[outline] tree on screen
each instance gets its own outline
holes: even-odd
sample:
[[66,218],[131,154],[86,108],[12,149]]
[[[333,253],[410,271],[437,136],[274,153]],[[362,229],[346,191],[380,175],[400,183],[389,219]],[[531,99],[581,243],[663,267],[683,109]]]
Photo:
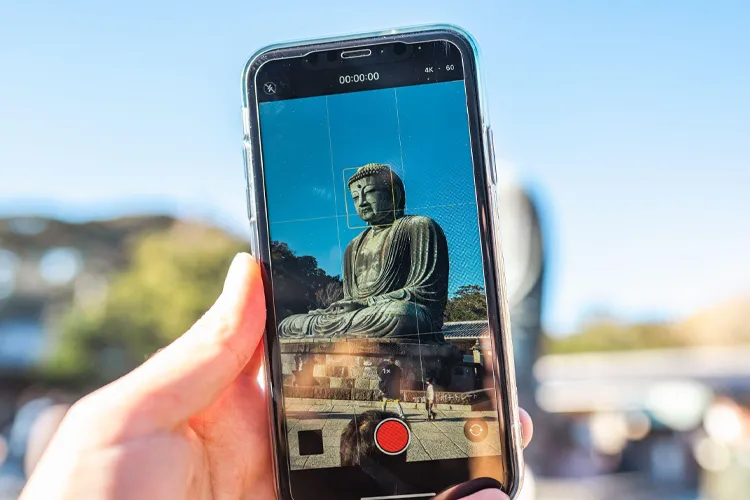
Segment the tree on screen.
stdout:
[[464,285],[459,288],[454,297],[448,300],[445,311],[445,322],[481,320],[486,320],[488,316],[486,298],[484,288],[478,285]]
[[315,293],[315,304],[317,308],[324,309],[328,307],[335,302],[341,300],[344,296],[342,283],[337,281],[331,281],[322,288],[318,289]]
[[343,297],[343,287],[342,280],[337,276],[331,276],[318,266],[317,258],[310,256],[297,256],[294,251],[289,248],[288,243],[273,241],[271,257],[275,304],[279,320],[293,314],[304,314],[314,309],[323,308]]

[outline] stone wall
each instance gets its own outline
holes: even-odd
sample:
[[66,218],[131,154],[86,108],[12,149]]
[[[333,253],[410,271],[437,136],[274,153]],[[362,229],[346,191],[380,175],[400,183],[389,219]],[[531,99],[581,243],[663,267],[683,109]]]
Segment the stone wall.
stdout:
[[[367,389],[352,389],[315,386],[284,386],[284,394],[285,398],[295,398],[325,400],[346,400],[369,401],[380,401],[379,391]],[[460,392],[449,392],[439,391],[435,393],[437,405],[468,405],[477,410],[494,410],[490,388],[476,391]],[[401,401],[405,403],[424,403],[425,397],[425,391],[401,390]]]
[[462,374],[471,369],[465,366],[463,352],[453,344],[420,344],[408,343],[395,339],[354,339],[337,338],[312,340],[286,339],[280,340],[283,380],[286,395],[292,397],[335,399],[377,400],[380,396],[378,389],[379,380],[376,366],[393,355],[403,372],[401,386],[406,398],[416,399],[424,388],[423,380],[427,377],[432,377],[437,391],[448,393],[462,393],[475,389]]

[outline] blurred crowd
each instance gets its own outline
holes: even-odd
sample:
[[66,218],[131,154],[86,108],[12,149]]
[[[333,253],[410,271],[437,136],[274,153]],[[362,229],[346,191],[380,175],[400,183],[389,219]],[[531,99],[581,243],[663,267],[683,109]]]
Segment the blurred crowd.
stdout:
[[3,404],[9,406],[12,414],[2,422],[2,432],[0,436],[0,500],[16,500],[29,476],[35,467],[45,449],[74,399],[71,395],[48,389],[30,387],[22,392],[14,402],[3,401]]

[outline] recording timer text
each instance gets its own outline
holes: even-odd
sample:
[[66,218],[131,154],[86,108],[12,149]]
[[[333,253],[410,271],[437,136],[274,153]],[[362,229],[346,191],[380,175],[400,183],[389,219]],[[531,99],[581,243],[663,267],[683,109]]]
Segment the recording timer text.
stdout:
[[357,83],[369,81],[375,81],[379,80],[379,72],[372,72],[370,73],[364,73],[349,75],[343,75],[339,76],[339,83],[344,84]]

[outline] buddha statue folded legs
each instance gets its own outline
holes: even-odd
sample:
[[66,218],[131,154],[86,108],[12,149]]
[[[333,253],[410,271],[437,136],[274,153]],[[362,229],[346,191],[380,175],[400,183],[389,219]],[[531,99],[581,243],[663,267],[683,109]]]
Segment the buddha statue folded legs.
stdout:
[[432,317],[431,313],[427,308],[412,303],[397,301],[384,301],[371,306],[366,306],[346,312],[314,312],[290,316],[282,321],[279,327],[279,332],[283,337],[304,338],[321,338],[345,336],[355,338],[369,337],[376,338],[388,337],[412,341],[444,342],[443,336]]

